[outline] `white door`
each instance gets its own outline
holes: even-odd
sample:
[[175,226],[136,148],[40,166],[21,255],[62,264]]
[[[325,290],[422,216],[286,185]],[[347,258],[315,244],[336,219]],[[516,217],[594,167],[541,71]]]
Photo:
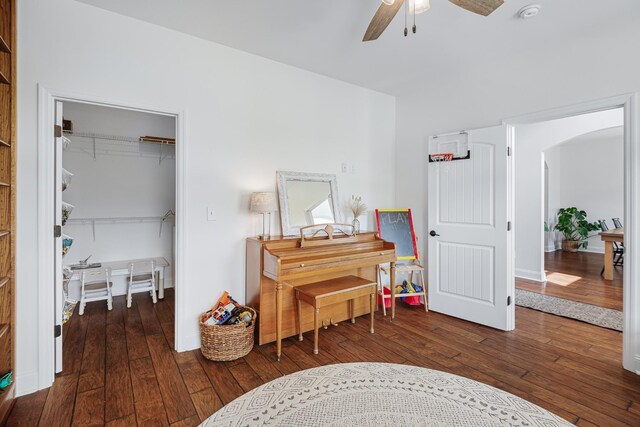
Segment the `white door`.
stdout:
[[[447,166],[428,163],[428,246],[429,308],[434,311],[503,330],[511,330],[515,327],[513,258],[513,228],[509,222],[512,218],[511,153],[507,152],[513,128],[504,125],[467,132],[470,158],[450,162]],[[435,138],[430,143],[430,153],[438,152],[437,148],[433,149]]]
[[[55,297],[54,308],[54,312],[56,329],[59,334],[55,339],[55,372],[58,373],[62,371],[62,318],[64,302],[62,267],[62,238],[57,236],[54,240],[55,268],[54,275],[55,279],[54,284],[55,287],[54,292]],[[55,226],[61,226],[62,221],[62,133],[63,103],[56,100],[55,107],[55,123],[57,130],[55,134],[55,157],[54,200]]]

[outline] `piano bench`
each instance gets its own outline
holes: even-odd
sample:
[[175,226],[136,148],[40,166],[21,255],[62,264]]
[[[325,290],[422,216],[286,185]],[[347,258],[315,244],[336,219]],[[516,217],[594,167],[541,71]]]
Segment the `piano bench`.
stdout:
[[302,319],[301,310],[303,301],[314,307],[314,354],[318,354],[318,337],[320,325],[320,309],[333,304],[349,301],[351,320],[355,324],[354,307],[354,299],[364,296],[369,295],[370,299],[370,332],[374,334],[375,294],[376,296],[377,282],[351,275],[333,279],[316,282],[295,287],[296,298],[297,302],[297,315],[299,336],[299,340],[302,341]]

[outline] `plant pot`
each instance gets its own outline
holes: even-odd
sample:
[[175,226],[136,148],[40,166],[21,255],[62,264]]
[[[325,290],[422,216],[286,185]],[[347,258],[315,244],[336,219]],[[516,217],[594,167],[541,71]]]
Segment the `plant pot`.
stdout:
[[562,243],[562,250],[566,252],[578,252],[580,241],[572,240],[563,240]]

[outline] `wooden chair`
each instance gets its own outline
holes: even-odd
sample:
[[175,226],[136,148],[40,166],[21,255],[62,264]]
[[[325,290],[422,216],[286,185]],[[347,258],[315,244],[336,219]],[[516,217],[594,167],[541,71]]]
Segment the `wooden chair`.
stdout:
[[320,321],[320,309],[327,306],[348,301],[351,319],[351,323],[355,323],[354,304],[354,299],[364,296],[369,295],[370,299],[370,332],[374,334],[374,323],[376,282],[355,276],[346,276],[338,278],[317,282],[295,287],[297,303],[297,313],[299,340],[303,341],[302,328],[302,301],[312,305],[314,309],[314,354],[318,354],[318,348]]
[[81,294],[79,310],[79,315],[83,315],[85,308],[87,302],[103,300],[107,301],[108,310],[112,310],[112,293],[111,270],[110,268],[101,268],[82,272],[81,279]]
[[129,275],[127,279],[127,308],[131,308],[132,302],[132,293],[149,292],[152,298],[154,304],[157,302],[156,287],[155,261],[151,261],[142,261],[130,263],[129,268]]

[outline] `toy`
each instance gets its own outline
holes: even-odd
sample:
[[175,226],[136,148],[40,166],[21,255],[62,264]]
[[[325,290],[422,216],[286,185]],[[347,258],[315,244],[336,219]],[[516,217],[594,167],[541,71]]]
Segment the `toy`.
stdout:
[[[413,283],[404,280],[402,285],[396,285],[396,294],[407,294],[419,292],[422,292],[422,287]],[[420,305],[420,297],[416,295],[417,296],[412,296],[400,297],[401,300],[410,305]]]
[[3,390],[12,384],[12,373],[10,370],[9,372],[0,378],[0,390]]

